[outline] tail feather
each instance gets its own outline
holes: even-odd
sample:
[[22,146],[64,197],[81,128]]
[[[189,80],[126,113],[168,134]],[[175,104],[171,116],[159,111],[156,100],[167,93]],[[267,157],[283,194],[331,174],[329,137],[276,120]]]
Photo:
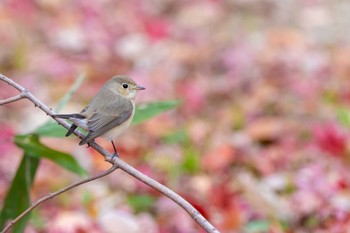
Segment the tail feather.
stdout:
[[[80,114],[54,114],[53,117],[57,118],[68,119],[72,118],[79,119],[83,119],[86,117]],[[67,136],[71,135],[78,126],[74,124],[72,124],[65,136],[67,137]]]
[[54,114],[53,117],[58,118],[67,119],[72,118],[83,119],[86,117],[80,114]]
[[92,136],[88,134],[88,135],[81,140],[79,144],[79,145],[83,145],[87,143],[89,143],[95,139],[91,137]]
[[78,126],[74,124],[72,124],[65,136],[67,137],[71,135],[75,130]]

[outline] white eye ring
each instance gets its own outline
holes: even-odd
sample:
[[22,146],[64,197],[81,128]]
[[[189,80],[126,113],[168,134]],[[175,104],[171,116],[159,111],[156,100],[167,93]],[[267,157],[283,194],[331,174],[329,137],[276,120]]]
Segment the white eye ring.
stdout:
[[125,83],[122,85],[124,89],[127,89],[128,88],[128,84]]

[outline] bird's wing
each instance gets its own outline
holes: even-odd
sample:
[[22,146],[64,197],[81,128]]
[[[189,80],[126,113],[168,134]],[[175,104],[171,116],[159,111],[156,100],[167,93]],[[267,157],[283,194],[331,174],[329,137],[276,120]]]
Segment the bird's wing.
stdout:
[[88,135],[78,144],[82,145],[86,143],[90,142],[94,139],[104,134],[116,126],[120,125],[131,117],[133,111],[133,107],[132,102],[128,99],[122,96],[116,95],[114,99],[108,105],[97,108],[92,114],[87,123],[89,130]]

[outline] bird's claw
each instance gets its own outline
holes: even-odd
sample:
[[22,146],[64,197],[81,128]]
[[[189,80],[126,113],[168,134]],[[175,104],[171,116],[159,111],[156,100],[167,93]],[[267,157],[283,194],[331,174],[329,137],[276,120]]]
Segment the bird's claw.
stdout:
[[115,157],[120,158],[119,155],[118,151],[117,153],[116,151],[112,156],[112,161]]

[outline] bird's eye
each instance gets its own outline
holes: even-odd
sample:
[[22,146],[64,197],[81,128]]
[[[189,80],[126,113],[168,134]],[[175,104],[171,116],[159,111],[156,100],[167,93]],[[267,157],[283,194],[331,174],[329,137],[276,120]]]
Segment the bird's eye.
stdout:
[[124,82],[123,87],[125,89],[127,89],[128,88],[128,84],[125,84]]

